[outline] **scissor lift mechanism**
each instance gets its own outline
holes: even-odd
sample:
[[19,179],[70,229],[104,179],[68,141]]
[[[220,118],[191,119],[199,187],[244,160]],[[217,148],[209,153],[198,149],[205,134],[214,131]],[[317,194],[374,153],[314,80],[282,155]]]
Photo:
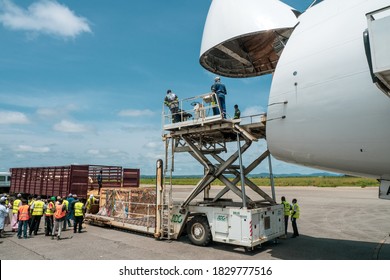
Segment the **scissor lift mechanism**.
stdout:
[[[216,123],[173,131],[164,137],[166,142],[170,139],[174,142],[174,146],[171,152],[187,152],[199,162],[204,168],[205,174],[185,200],[181,205],[183,208],[189,205],[191,201],[207,188],[214,180],[218,179],[226,185],[211,201],[209,197],[205,197],[208,204],[217,203],[220,198],[229,191],[233,192],[241,198],[244,206],[255,207],[257,203],[262,203],[267,202],[273,206],[275,203],[275,199],[271,197],[252,182],[247,176],[254,169],[265,159],[270,155],[268,150],[262,154],[246,168],[239,164],[234,164],[238,159],[241,164],[242,154],[250,147],[253,142],[265,137],[265,126],[264,122],[259,122],[246,125],[239,125],[237,121],[223,120]],[[264,198],[262,201],[254,201],[245,194],[245,188],[238,188],[237,185],[240,181]],[[226,161],[218,155],[222,152],[227,152],[227,142],[237,142],[237,150]],[[216,160],[217,164],[213,164],[205,155],[209,155]],[[225,174],[233,174],[235,177],[232,181],[227,178]],[[243,146],[239,143],[244,140]]]
[[[163,136],[166,150],[165,161],[165,181],[164,192],[172,192],[172,185],[165,184],[172,181],[172,173],[174,169],[174,154],[180,152],[187,152],[204,167],[204,176],[192,190],[183,202],[173,202],[164,209],[171,209],[170,214],[165,216],[176,217],[182,214],[185,218],[179,218],[180,223],[170,224],[174,219],[170,218],[165,220],[167,224],[161,228],[169,228],[167,237],[163,234],[158,236],[162,238],[177,238],[182,231],[187,219],[191,224],[191,217],[199,215],[208,217],[208,221],[214,240],[229,243],[241,245],[251,248],[267,240],[280,236],[283,228],[279,226],[280,222],[271,222],[279,227],[276,231],[268,234],[260,233],[256,240],[242,240],[238,241],[232,237],[231,228],[236,226],[231,224],[235,216],[248,217],[252,228],[252,221],[256,219],[260,229],[263,217],[269,214],[261,212],[265,209],[276,216],[269,219],[278,219],[281,223],[282,211],[275,201],[275,195],[269,150],[267,150],[260,155],[250,164],[245,168],[242,163],[242,155],[246,152],[253,142],[265,138],[265,115],[259,121],[241,125],[239,120],[219,120],[201,125],[184,127],[178,123],[177,128],[170,127]],[[272,198],[247,177],[265,158],[269,158]],[[210,186],[217,178],[226,186],[210,199]],[[228,153],[227,143],[237,142],[237,150],[229,155],[226,160],[219,155],[223,152]],[[192,225],[187,230],[195,229],[193,234],[189,233],[190,238],[196,245],[206,245],[202,242],[196,243],[191,236],[198,232],[200,236],[204,235],[205,228],[198,229]],[[260,201],[252,199],[245,192],[246,185],[261,197]],[[223,199],[224,195],[231,190],[241,199],[237,200]],[[229,219],[226,225],[219,223],[218,219]],[[203,201],[194,201],[203,191]],[[233,179],[228,179],[227,174],[234,175]],[[233,208],[240,211],[231,212]],[[247,232],[252,232],[251,227]],[[247,229],[239,229],[244,232]],[[214,159],[213,163],[210,158]]]

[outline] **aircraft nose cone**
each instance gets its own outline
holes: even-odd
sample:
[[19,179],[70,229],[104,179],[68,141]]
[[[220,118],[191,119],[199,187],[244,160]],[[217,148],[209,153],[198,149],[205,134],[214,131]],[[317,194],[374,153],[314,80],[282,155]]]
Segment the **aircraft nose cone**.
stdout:
[[289,37],[298,20],[291,7],[279,1],[273,0],[213,0],[209,10],[204,29],[201,47],[200,60],[200,64],[208,70],[217,74],[230,77],[247,77],[256,76],[272,72],[275,67],[281,51],[283,48],[283,41]]

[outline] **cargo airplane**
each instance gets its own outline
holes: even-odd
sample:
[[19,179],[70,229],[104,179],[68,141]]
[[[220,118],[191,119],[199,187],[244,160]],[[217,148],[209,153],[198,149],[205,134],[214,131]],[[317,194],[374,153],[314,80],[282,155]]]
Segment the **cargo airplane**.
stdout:
[[376,178],[380,181],[379,198],[390,199],[390,10],[389,0],[333,0],[315,1],[302,13],[280,1],[274,0],[213,0],[210,7],[204,29],[201,48],[200,62],[203,67],[212,72],[227,77],[241,78],[273,74],[269,98],[266,128],[267,144],[271,153],[275,158],[288,162],[340,173]]

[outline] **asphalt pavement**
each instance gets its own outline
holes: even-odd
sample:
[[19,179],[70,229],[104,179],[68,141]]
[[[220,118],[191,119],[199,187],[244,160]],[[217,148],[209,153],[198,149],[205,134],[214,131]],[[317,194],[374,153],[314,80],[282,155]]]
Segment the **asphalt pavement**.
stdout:
[[[83,233],[74,233],[72,229],[63,232],[61,240],[53,240],[43,234],[43,221],[38,235],[25,239],[18,239],[15,233],[6,228],[6,237],[0,240],[0,252],[1,260],[276,260],[390,260],[390,201],[378,199],[378,188],[374,187],[361,188],[355,187],[322,188],[312,187],[276,187],[277,201],[283,194],[290,203],[293,198],[297,198],[301,209],[301,216],[298,222],[300,234],[299,238],[290,238],[292,234],[291,224],[289,224],[289,236],[285,239],[279,239],[275,242],[268,242],[250,252],[245,252],[244,248],[214,242],[207,247],[200,247],[192,245],[186,235],[177,240],[163,241],[154,239],[153,236],[120,230],[89,225],[85,223]],[[180,187],[175,190],[177,199],[185,197],[190,188]],[[262,188],[271,194],[270,188]]]

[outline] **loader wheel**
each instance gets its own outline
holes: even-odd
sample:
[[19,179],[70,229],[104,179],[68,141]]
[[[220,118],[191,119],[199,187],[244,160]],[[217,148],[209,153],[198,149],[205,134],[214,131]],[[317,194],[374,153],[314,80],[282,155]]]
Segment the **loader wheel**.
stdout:
[[194,245],[201,246],[207,246],[210,242],[212,238],[211,233],[211,231],[206,217],[202,216],[195,216],[188,222],[187,227],[187,232],[190,240]]

